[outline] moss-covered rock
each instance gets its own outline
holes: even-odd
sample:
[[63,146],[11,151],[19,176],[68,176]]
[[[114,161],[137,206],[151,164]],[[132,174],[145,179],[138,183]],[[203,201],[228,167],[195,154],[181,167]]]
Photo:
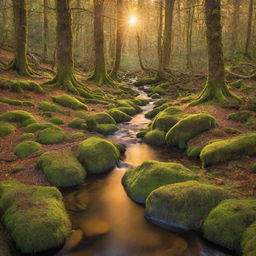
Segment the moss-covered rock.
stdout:
[[150,99],[139,97],[138,97],[134,99],[133,102],[135,104],[140,106],[144,106],[148,104],[149,104],[150,100]]
[[15,155],[19,158],[24,158],[31,154],[32,153],[40,149],[41,148],[41,144],[38,143],[33,141],[25,141],[20,143],[15,147],[14,151]]
[[223,246],[230,249],[240,252],[240,244],[242,240],[243,234],[252,223],[256,221],[256,199],[241,199],[237,200],[232,198],[231,200],[227,200],[218,205],[215,209],[212,210],[206,219],[203,226],[204,232],[204,236],[209,240],[215,243]]
[[106,135],[111,135],[115,133],[118,129],[117,125],[115,124],[97,124],[94,130],[95,131],[101,134]]
[[90,115],[83,111],[76,111],[76,117],[81,119],[85,119],[86,120],[89,116]]
[[46,122],[44,123],[34,123],[30,124],[25,127],[25,131],[29,133],[33,133],[37,131],[42,130],[46,128],[52,127],[53,128],[57,128],[59,127],[51,123]]
[[228,134],[240,134],[243,133],[239,130],[233,128],[229,128],[229,127],[225,129],[225,132]]
[[158,224],[162,223],[165,227],[182,229],[183,230],[200,230],[201,227],[204,220],[212,209],[214,208],[223,200],[231,197],[231,194],[223,188],[217,186],[200,183],[196,181],[189,181],[185,182],[163,186],[153,191],[146,200],[146,209],[145,216],[150,220]]
[[136,104],[135,104],[133,100],[127,99],[123,99],[125,100],[119,100],[117,103],[119,107],[129,107],[127,108],[131,107],[135,109],[136,113],[138,113],[142,111],[142,109]]
[[64,94],[57,96],[53,96],[52,98],[54,102],[65,107],[67,107],[76,110],[88,110],[88,109],[87,105],[79,101],[79,100],[72,96],[65,94]]
[[7,244],[8,243],[6,243],[2,241],[0,241],[0,255],[3,256],[11,256],[9,248]]
[[242,122],[247,122],[248,120],[252,115],[252,113],[248,111],[240,111],[236,112],[229,114],[228,119],[231,120],[238,122],[244,123]]
[[224,140],[219,140],[211,143],[205,146],[202,151],[200,155],[200,157],[204,167],[206,167],[217,163],[224,162],[230,160],[234,160],[239,159],[244,156],[249,156],[256,155],[256,133],[248,133],[250,134],[245,134],[237,136],[233,138]]
[[140,203],[144,203],[148,195],[154,190],[164,185],[182,182],[195,179],[197,176],[188,169],[181,164],[177,163],[167,163],[150,160],[151,161],[146,161],[138,167],[128,170],[123,177],[122,182],[129,196],[135,201]]
[[199,158],[200,154],[202,150],[202,147],[200,146],[195,145],[193,146],[189,146],[186,151],[186,155],[190,158]]
[[151,98],[154,99],[158,99],[162,96],[159,95],[159,93],[155,93],[151,95]]
[[154,118],[157,114],[169,107],[169,105],[167,104],[163,104],[161,105],[156,107],[149,111],[145,113],[145,117],[150,119]]
[[146,134],[148,131],[147,129],[143,129],[139,131],[136,135],[137,138],[144,138]]
[[16,131],[16,127],[9,123],[5,122],[0,122],[0,138],[8,135],[15,132]]
[[66,113],[67,112],[56,105],[50,102],[46,101],[42,101],[40,102],[39,102],[38,106],[41,111],[52,112],[62,113]]
[[20,141],[31,140],[33,139],[35,135],[32,133],[26,133],[22,134],[19,138]]
[[0,97],[0,101],[1,103],[5,103],[11,105],[18,105],[29,106],[33,106],[33,103],[29,101],[27,101],[15,100],[3,97]]
[[104,112],[100,113],[99,113],[89,116],[86,121],[91,121],[92,119],[98,124],[116,124],[116,122],[108,113]]
[[27,185],[14,181],[2,181],[0,184],[0,194],[1,198],[0,207],[0,212],[2,217],[2,221],[7,230],[15,242],[16,246],[20,249],[22,253],[31,253],[31,254],[55,248],[63,244],[65,240],[69,235],[71,230],[71,224],[62,202],[62,195],[56,188]]
[[75,132],[71,134],[71,137],[74,139],[84,138],[85,136],[86,135],[82,132]]
[[50,120],[53,124],[60,125],[64,124],[64,120],[62,118],[58,117],[55,117]]
[[157,129],[153,130],[151,130],[147,132],[143,138],[143,142],[147,143],[146,144],[158,146],[162,146],[166,144],[165,139],[165,137],[166,133]]
[[135,108],[130,106],[131,107],[121,107],[115,108],[118,110],[127,114],[128,115],[132,116],[136,114],[137,113]]
[[47,128],[42,130],[38,133],[37,140],[37,141],[41,143],[42,144],[57,144],[62,142],[66,137],[65,131],[63,129],[57,128]]
[[85,120],[80,118],[76,118],[72,120],[68,125],[68,127],[74,128],[77,129],[87,129],[87,125]]
[[21,110],[16,110],[12,111],[9,111],[4,113],[0,115],[0,119],[1,121],[14,122],[18,123],[23,126],[26,126],[32,123],[36,123],[37,122],[35,118],[31,113]]
[[256,245],[255,247],[256,241],[256,220],[254,223],[249,226],[243,234],[242,239],[241,245],[242,249],[243,256],[252,256],[256,255]]
[[181,120],[175,125],[170,129],[166,135],[166,141],[169,146],[178,146],[181,148],[186,148],[186,143],[191,139],[199,134],[212,128],[216,127],[217,123],[214,117],[208,114],[202,113],[198,113],[200,114],[193,114],[188,116]]
[[117,109],[112,109],[107,112],[117,123],[126,122],[130,121],[131,119],[131,117],[127,114]]
[[86,172],[75,156],[74,156],[68,151],[64,152],[47,152],[41,155],[39,160],[38,165],[41,168],[50,184],[59,187],[69,187],[83,183],[86,176]]
[[120,152],[112,142],[100,138],[92,137],[85,140],[79,144],[79,151],[78,158],[81,163],[84,167],[88,174],[92,174],[103,173],[109,171],[116,166],[117,163],[120,157]]

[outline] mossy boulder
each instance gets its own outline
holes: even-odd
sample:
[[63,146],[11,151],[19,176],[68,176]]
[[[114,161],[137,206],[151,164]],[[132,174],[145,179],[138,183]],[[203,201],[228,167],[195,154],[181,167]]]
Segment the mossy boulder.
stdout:
[[135,168],[128,170],[125,174],[122,179],[122,183],[124,186],[129,196],[135,201],[139,203],[144,203],[148,195],[153,191],[161,186],[195,179],[197,176],[188,169],[181,164],[177,163],[167,163],[150,160],[144,162],[144,163]]
[[254,223],[249,226],[243,234],[242,239],[241,245],[242,249],[243,256],[252,256],[256,255],[256,245],[255,247],[256,241],[256,220]]
[[0,241],[0,255],[3,256],[11,256],[11,254],[8,246],[7,243],[3,242],[5,241]]
[[67,107],[76,110],[88,110],[88,109],[87,105],[79,101],[79,100],[72,96],[65,94],[64,94],[57,96],[53,96],[52,98],[54,102],[65,107]]
[[231,199],[223,202],[213,209],[208,216],[205,221],[203,226],[204,234],[205,238],[215,243],[230,249],[239,252],[241,251],[240,243],[242,242],[243,234],[247,229],[250,225],[256,221],[256,199]]
[[133,100],[127,99],[123,99],[125,100],[119,100],[117,103],[119,107],[131,107],[135,109],[136,113],[138,113],[142,111],[142,109],[136,104],[135,104]]
[[144,106],[148,104],[149,104],[150,100],[150,99],[139,97],[138,97],[134,99],[133,102],[135,104],[140,106]]
[[4,137],[10,134],[15,132],[16,131],[16,127],[9,123],[5,122],[0,122],[0,138],[3,137]]
[[165,137],[166,133],[157,129],[153,130],[151,130],[147,132],[143,138],[143,142],[147,143],[146,144],[158,146],[162,146],[166,144],[165,139]]
[[14,181],[2,181],[0,184],[0,197],[1,195],[0,210],[3,224],[14,241],[18,249],[23,253],[29,253],[31,254],[48,250],[61,246],[69,235],[71,231],[71,224],[62,201],[62,195],[55,187],[46,187],[27,185]]
[[252,113],[248,111],[240,111],[233,113],[229,114],[228,119],[231,120],[238,122],[244,123],[242,122],[247,122],[248,120],[252,115]]
[[22,134],[19,138],[20,141],[31,140],[33,139],[35,135],[32,133],[26,133]]
[[19,158],[24,158],[31,154],[32,153],[40,149],[41,148],[41,144],[38,143],[33,141],[25,141],[20,143],[15,147],[14,151],[15,155]]
[[202,150],[202,147],[200,146],[195,145],[193,146],[189,146],[186,151],[186,155],[190,158],[199,158],[200,154]]
[[41,111],[52,112],[63,113],[67,112],[56,105],[50,102],[46,101],[42,101],[40,102],[39,102],[38,106]]
[[251,156],[256,155],[256,133],[248,133],[250,134],[245,134],[237,136],[233,138],[224,140],[219,140],[211,143],[205,146],[201,152],[200,157],[204,167],[223,162],[231,160],[234,160],[239,159],[244,156]]
[[97,124],[94,130],[95,131],[101,134],[106,135],[111,135],[115,133],[118,129],[117,125],[115,124]]
[[107,112],[117,123],[126,122],[130,121],[131,119],[131,117],[127,114],[117,109],[112,109]]
[[86,172],[76,157],[72,155],[70,151],[64,152],[47,152],[41,155],[39,160],[38,165],[45,175],[48,181],[53,185],[59,187],[69,187],[77,185],[83,183],[86,176]]
[[55,117],[50,120],[53,124],[60,125],[64,124],[64,120],[62,118],[58,117]]
[[193,114],[188,116],[181,120],[177,123],[170,129],[166,135],[166,141],[169,146],[177,146],[181,148],[186,148],[187,144],[188,141],[194,137],[205,131],[209,130],[212,128],[216,127],[217,123],[214,117],[208,114],[202,113],[198,113],[200,114]]
[[195,181],[187,181],[185,182],[163,186],[153,191],[146,200],[146,208],[145,215],[147,219],[157,224],[162,224],[168,228],[176,228],[182,230],[200,230],[204,220],[208,215],[210,211],[214,208],[223,200],[230,198],[231,194],[224,188]]
[[53,128],[57,128],[59,127],[51,123],[46,122],[44,123],[34,123],[30,124],[25,127],[25,131],[29,133],[33,133],[37,131],[42,130],[46,128],[52,127]]
[[71,137],[74,139],[84,138],[85,136],[86,135],[82,132],[75,132],[71,134]]
[[155,93],[151,95],[151,98],[154,99],[159,99],[161,97],[159,93]]
[[42,130],[38,133],[37,140],[37,141],[41,143],[42,144],[57,144],[63,142],[66,137],[65,131],[63,129],[59,128],[47,128]]
[[120,153],[116,146],[111,142],[104,139],[93,137],[92,137],[85,140],[79,144],[79,149],[78,158],[81,163],[84,167],[88,174],[92,174],[103,173],[109,171],[116,166],[117,162],[118,162],[120,157]]
[[137,113],[135,108],[131,106],[127,107],[121,107],[115,108],[118,110],[127,114],[128,115],[132,116],[136,114]]
[[88,115],[85,111],[76,111],[76,114],[75,114],[77,118],[81,119],[85,119],[85,120],[89,117],[89,113]]
[[69,127],[77,129],[87,129],[87,125],[85,120],[80,118],[75,118],[68,124],[68,128]]
[[12,111],[9,111],[4,113],[0,115],[0,121],[13,122],[19,123],[20,125],[25,126],[29,125],[30,124],[35,123],[37,122],[35,118],[31,113],[21,110],[16,110]]
[[108,113],[104,112],[100,113],[99,113],[89,116],[86,121],[86,122],[90,122],[92,120],[96,122],[94,123],[101,124],[116,124],[116,122],[113,117],[111,117]]
[[1,103],[5,103],[11,105],[18,105],[29,106],[33,106],[33,103],[29,101],[27,101],[15,100],[3,97],[0,97],[0,101]]
[[145,113],[145,117],[150,119],[154,118],[157,114],[169,107],[169,104],[163,104],[161,105],[156,107],[149,111]]

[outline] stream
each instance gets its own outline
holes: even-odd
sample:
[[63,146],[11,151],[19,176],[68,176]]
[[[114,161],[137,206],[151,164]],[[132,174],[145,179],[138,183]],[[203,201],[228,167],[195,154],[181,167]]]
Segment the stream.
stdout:
[[[143,112],[137,115],[128,123],[120,124],[119,129],[115,134],[105,139],[125,144],[127,147],[124,160],[120,162],[119,166],[109,173],[101,176],[93,177],[88,178],[85,184],[63,192],[66,206],[69,212],[74,228],[82,231],[84,235],[82,239],[77,245],[62,253],[62,255],[71,256],[224,256],[231,255],[214,245],[207,242],[194,233],[177,234],[160,228],[149,223],[144,219],[144,210],[143,206],[134,203],[127,195],[121,184],[121,179],[125,171],[132,166],[137,166],[146,160],[171,161],[175,161],[185,164],[196,165],[197,163],[188,161],[180,151],[173,149],[167,149],[155,148],[139,142],[135,134],[141,129],[147,126],[150,122],[143,114],[154,107],[152,102],[146,106],[142,107]],[[142,98],[147,95],[143,92],[139,91]]]

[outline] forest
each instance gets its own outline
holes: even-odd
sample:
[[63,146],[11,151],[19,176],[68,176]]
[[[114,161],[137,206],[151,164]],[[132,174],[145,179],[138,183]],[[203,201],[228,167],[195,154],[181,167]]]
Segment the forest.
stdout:
[[256,0],[0,0],[0,256],[256,256]]

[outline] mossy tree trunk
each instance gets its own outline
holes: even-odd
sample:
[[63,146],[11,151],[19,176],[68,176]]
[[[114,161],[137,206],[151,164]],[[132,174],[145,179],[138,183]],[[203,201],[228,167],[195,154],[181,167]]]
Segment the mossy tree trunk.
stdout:
[[247,34],[246,38],[245,47],[245,51],[244,55],[247,57],[250,57],[250,53],[249,52],[251,40],[252,32],[253,15],[253,0],[249,0],[249,4],[248,17]]
[[94,71],[92,75],[88,80],[94,81],[101,85],[105,84],[106,85],[114,86],[117,84],[110,77],[107,73],[106,68],[104,50],[104,17],[103,13],[104,5],[104,0],[94,0],[94,38],[95,60],[95,64]]
[[225,75],[223,55],[222,38],[221,15],[221,5],[220,0],[205,0],[205,14],[207,30],[207,40],[208,62],[208,79],[204,89],[199,96],[191,105],[199,104],[210,100],[214,100],[218,102],[227,102],[226,96],[231,97],[241,100],[237,96],[233,95],[229,90],[225,82]]
[[72,27],[72,23],[70,7],[70,0],[56,0],[57,23],[56,30],[57,37],[56,48],[56,66],[57,70],[56,75],[53,79],[47,82],[47,84],[54,84],[57,86],[63,87],[67,90],[76,94],[79,94],[76,87],[82,86],[75,77],[74,73],[73,52],[73,44]]
[[48,0],[43,0],[43,48],[44,58],[47,59],[48,55],[48,47],[49,31],[49,27],[48,10],[49,6],[48,5]]
[[30,69],[30,68],[28,64],[27,55],[27,40],[28,36],[27,23],[27,5],[26,0],[12,0],[13,8],[13,12],[15,31],[15,54],[14,58],[9,64],[7,68],[7,70],[14,69],[19,75],[28,76],[32,76],[36,74]]

